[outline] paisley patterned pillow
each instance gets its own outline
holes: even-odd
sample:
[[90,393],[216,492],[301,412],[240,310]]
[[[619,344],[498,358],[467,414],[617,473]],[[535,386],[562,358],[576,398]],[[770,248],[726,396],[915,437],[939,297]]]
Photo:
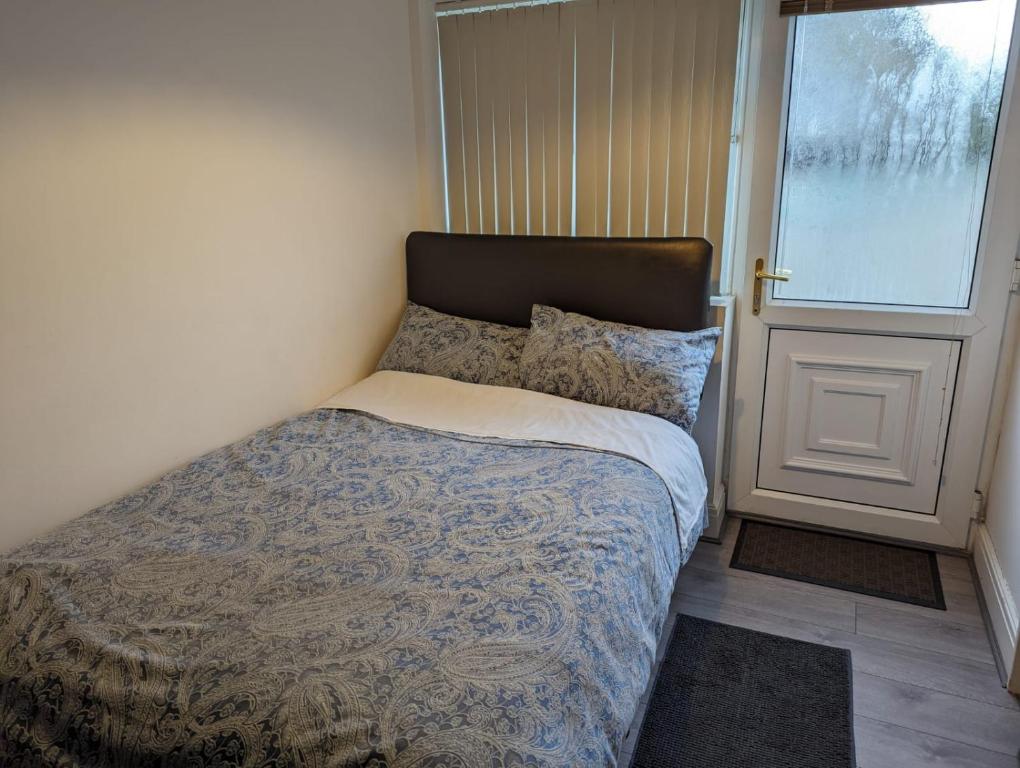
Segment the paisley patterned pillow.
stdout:
[[520,356],[529,330],[449,315],[409,302],[395,336],[377,366],[377,370],[391,370],[434,375],[471,383],[513,387],[520,387]]
[[695,422],[703,388],[721,329],[711,328],[688,333],[644,328],[599,320],[536,304],[532,312],[531,330],[521,358],[522,387],[594,404],[647,413],[667,419],[690,432]]

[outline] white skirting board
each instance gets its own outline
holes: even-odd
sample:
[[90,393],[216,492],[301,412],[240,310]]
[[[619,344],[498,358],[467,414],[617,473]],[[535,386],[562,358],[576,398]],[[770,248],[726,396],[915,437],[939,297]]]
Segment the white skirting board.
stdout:
[[706,381],[698,418],[692,434],[699,447],[708,481],[708,506],[709,526],[703,534],[703,538],[716,539],[720,538],[725,515],[726,491],[725,485],[726,465],[728,458],[726,439],[728,432],[730,373],[732,361],[734,301],[734,296],[713,296],[711,300],[712,310],[710,321],[713,326],[719,326],[724,330]]
[[1020,677],[1017,673],[1016,661],[1018,648],[1018,635],[1020,631],[1020,611],[999,564],[994,547],[986,526],[982,524],[977,526],[974,541],[974,562],[981,590],[991,623],[991,630],[1002,665],[1007,675],[1013,670],[1009,687],[1012,692],[1020,694]]

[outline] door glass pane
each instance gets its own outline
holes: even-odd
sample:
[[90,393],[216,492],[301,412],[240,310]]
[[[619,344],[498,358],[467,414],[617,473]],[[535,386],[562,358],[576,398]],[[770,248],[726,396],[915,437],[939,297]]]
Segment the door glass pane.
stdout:
[[790,283],[774,283],[775,298],[966,308],[969,297],[1016,0],[984,1],[797,17],[777,245],[777,268],[791,271]]

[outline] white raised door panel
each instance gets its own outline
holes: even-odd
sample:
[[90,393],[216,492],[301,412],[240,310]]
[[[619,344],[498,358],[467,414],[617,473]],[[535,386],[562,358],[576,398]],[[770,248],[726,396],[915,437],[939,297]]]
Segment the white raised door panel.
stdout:
[[952,402],[959,343],[947,340],[774,329],[770,332],[758,484],[763,489],[880,506],[933,515],[937,500],[942,467],[944,437]]

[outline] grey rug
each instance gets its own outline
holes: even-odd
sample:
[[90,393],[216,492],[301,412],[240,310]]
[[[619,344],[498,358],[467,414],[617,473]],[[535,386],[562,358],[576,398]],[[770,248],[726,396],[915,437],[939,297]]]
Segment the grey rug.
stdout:
[[677,621],[647,708],[631,768],[853,768],[855,764],[853,729],[851,659],[849,651],[752,631],[680,614]]

